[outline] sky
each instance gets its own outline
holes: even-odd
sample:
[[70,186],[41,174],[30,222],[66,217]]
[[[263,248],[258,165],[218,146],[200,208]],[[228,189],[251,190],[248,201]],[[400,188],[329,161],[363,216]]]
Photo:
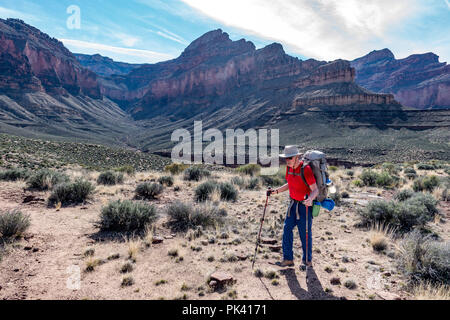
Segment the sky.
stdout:
[[228,33],[231,40],[235,41],[243,38],[254,43],[258,49],[274,42],[282,44],[286,53],[304,60],[310,58],[327,61],[338,59],[352,60],[375,50],[389,48],[398,60],[412,54],[433,52],[440,57],[440,62],[450,62],[450,0],[285,0],[281,1],[265,0],[65,0],[0,0],[0,18],[18,18],[63,42],[68,49],[75,53],[93,54],[98,53],[118,61],[133,63],[154,63],[177,58],[190,43],[205,33],[219,28]]

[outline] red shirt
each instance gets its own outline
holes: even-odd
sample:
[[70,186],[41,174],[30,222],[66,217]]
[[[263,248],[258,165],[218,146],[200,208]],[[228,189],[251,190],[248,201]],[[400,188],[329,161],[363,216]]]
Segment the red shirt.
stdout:
[[[302,165],[304,164],[302,160],[299,165],[296,169],[292,169],[291,167],[287,167],[286,173],[285,177],[287,181],[289,189],[290,197],[296,200],[301,201],[305,199],[305,195],[310,194],[311,190],[307,188],[300,174]],[[304,168],[304,176],[306,181],[310,186],[316,182],[314,175],[309,165]],[[299,174],[298,175],[288,174],[288,170],[291,173]]]

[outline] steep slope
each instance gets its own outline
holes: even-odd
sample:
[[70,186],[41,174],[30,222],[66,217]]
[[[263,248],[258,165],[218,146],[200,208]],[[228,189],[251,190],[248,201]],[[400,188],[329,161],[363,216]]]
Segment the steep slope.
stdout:
[[415,54],[403,59],[397,60],[389,49],[382,49],[384,50],[374,51],[363,57],[354,60],[350,63],[356,70],[356,82],[363,87],[375,92],[384,93],[392,93],[397,101],[406,106],[421,109],[427,109],[450,108],[450,66],[445,62],[440,63],[438,56],[431,52],[423,54]]

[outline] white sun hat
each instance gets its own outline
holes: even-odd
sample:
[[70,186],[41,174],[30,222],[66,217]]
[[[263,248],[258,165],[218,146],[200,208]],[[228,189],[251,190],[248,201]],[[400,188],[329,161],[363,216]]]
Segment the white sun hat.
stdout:
[[287,158],[292,157],[298,155],[300,155],[299,151],[297,147],[293,145],[289,145],[291,146],[285,146],[284,151],[284,153],[279,155],[279,157],[283,158]]

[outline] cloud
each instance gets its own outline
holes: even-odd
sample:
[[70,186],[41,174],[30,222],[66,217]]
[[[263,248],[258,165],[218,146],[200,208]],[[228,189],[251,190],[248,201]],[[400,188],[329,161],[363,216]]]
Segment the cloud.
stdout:
[[252,35],[265,39],[282,43],[296,52],[305,56],[323,60],[333,60],[339,58],[351,60],[366,54],[373,49],[378,49],[387,46],[384,40],[385,36],[394,28],[400,26],[403,21],[420,10],[417,0],[368,0],[364,1],[356,0],[285,0],[281,1],[261,0],[233,0],[223,1],[197,0],[181,0],[185,3],[226,26],[233,27]]
[[175,58],[172,55],[146,50],[116,47],[102,44],[70,39],[60,39],[72,52],[88,54],[95,54],[97,53],[111,58],[117,61],[122,61],[132,63],[153,63],[168,60]]
[[450,2],[447,0],[445,0],[446,3],[448,8],[450,9]]

